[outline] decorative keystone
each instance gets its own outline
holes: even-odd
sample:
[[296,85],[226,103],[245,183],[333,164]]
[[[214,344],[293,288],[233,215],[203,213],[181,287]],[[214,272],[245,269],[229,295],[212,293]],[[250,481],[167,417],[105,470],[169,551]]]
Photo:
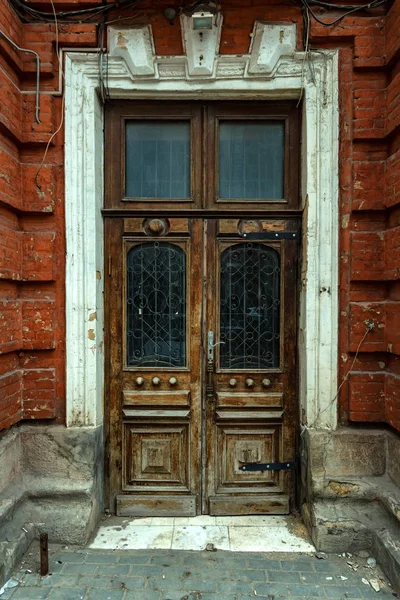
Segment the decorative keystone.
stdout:
[[259,74],[268,75],[273,73],[275,67],[282,56],[289,56],[295,54],[296,44],[296,24],[291,24],[269,23],[256,22],[253,32],[252,41],[250,48],[250,59],[248,67],[248,74]]
[[215,16],[215,21],[211,30],[193,30],[192,17],[181,14],[181,25],[184,51],[187,56],[187,60],[188,72],[190,77],[205,76],[214,76],[214,64],[219,51],[220,39],[223,16],[219,13]]
[[155,53],[151,26],[144,26],[129,28],[119,28],[109,27],[109,52],[110,56],[119,57],[123,58],[127,66],[133,77],[153,76],[156,74],[155,61]]

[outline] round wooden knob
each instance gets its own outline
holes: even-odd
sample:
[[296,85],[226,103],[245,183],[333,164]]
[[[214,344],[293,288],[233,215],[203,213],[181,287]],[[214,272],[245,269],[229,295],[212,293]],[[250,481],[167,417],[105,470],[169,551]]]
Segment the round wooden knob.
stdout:
[[153,377],[152,381],[153,385],[158,386],[160,383],[160,378],[158,377]]
[[233,378],[229,380],[229,383],[230,387],[236,387],[237,385],[237,380],[234,378]]
[[136,379],[136,383],[138,386],[142,386],[144,382],[144,379],[141,377],[137,377]]
[[176,385],[177,381],[177,378],[175,377],[171,377],[169,380],[169,384],[172,386]]
[[266,378],[262,380],[262,384],[264,388],[270,387],[271,385],[271,380],[267,378]]
[[150,232],[156,235],[160,235],[164,230],[164,226],[165,228],[163,221],[159,219],[152,219],[148,225]]
[[250,388],[254,387],[254,383],[255,383],[253,379],[249,378],[247,379],[246,380],[246,386]]

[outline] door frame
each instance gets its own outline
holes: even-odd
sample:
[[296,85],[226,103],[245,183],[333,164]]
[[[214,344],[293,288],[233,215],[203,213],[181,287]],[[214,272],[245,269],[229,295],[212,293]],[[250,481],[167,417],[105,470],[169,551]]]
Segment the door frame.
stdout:
[[[305,53],[279,47],[279,33],[285,25],[268,23],[268,27],[278,31],[275,54],[265,57],[259,44],[252,44],[248,55],[237,57],[225,55],[216,58],[219,66],[208,76],[192,74],[186,68],[188,57],[152,57],[153,70],[137,77],[133,73],[135,66],[131,58],[112,54],[108,58],[108,88],[112,97],[138,99],[156,98],[258,99],[296,98],[302,101],[302,163],[303,257],[300,296],[299,330],[300,420],[302,428],[337,428],[338,306],[338,134],[338,50],[321,50],[306,59],[313,62],[312,77],[304,66]],[[67,370],[66,423],[68,427],[95,427],[103,425],[104,356],[103,351],[103,314],[104,246],[102,213],[104,144],[103,135],[103,111],[98,92],[98,52],[66,52],[65,57],[65,195],[67,253],[66,264],[66,346]],[[149,36],[149,28],[135,28],[135,35]],[[248,66],[257,64],[258,72],[251,73]],[[257,31],[267,26],[256,22]]]

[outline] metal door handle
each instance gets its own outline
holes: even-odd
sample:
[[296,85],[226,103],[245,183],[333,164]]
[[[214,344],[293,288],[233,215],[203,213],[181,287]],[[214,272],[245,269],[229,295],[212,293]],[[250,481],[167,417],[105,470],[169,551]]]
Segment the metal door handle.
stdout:
[[211,399],[214,397],[213,390],[213,381],[212,374],[214,370],[214,348],[218,345],[226,343],[221,341],[214,343],[214,334],[213,330],[208,332],[207,357],[207,367],[208,379],[206,388],[207,392],[207,397]]

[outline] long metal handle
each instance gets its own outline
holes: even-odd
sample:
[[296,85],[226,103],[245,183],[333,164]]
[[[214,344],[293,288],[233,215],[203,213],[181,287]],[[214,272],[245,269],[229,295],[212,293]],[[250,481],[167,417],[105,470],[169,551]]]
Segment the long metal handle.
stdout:
[[224,342],[218,342],[214,343],[214,332],[210,331],[208,333],[207,356],[207,375],[208,373],[206,391],[207,389],[207,397],[211,399],[214,395],[213,390],[213,376],[212,376],[214,369],[214,348],[218,345],[226,343]]

